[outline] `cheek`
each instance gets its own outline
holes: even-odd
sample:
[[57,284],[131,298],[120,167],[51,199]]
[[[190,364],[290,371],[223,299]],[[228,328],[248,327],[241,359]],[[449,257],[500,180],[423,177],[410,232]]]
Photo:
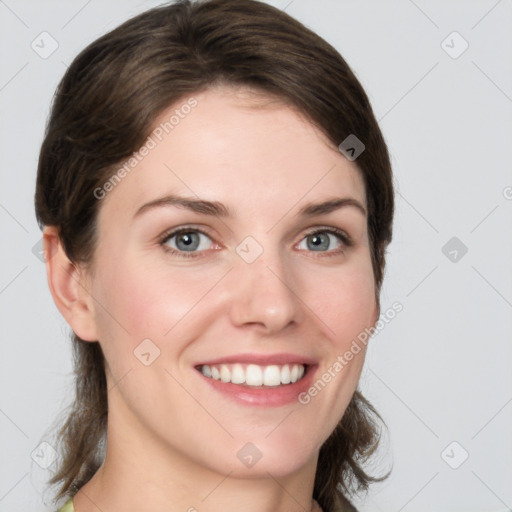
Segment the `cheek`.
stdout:
[[[151,279],[152,272],[144,265],[133,265],[127,260],[110,267],[110,272],[105,272],[99,280],[102,282],[100,294],[104,299],[112,316],[123,330],[135,336],[150,330],[154,323],[154,316],[158,316],[158,307],[160,303],[160,297],[164,295],[165,288]],[[172,290],[168,290],[169,294],[173,294]]]
[[95,291],[102,306],[97,309],[97,318],[101,340],[110,340],[113,345],[122,345],[128,354],[128,347],[132,351],[146,338],[154,340],[161,350],[168,348],[169,340],[173,340],[172,346],[178,350],[180,345],[174,333],[180,332],[188,322],[182,320],[192,318],[200,324],[194,312],[195,307],[215,282],[210,272],[193,272],[175,269],[171,272],[160,265],[143,264],[139,261],[131,261],[127,256],[124,260],[103,268],[102,274],[97,281],[99,288]]
[[338,271],[329,270],[324,276],[311,274],[306,277],[304,288],[307,292],[307,302],[323,324],[325,336],[332,343],[342,348],[361,332],[374,323],[377,310],[375,292],[373,272],[369,261],[362,260],[352,265],[340,266]]

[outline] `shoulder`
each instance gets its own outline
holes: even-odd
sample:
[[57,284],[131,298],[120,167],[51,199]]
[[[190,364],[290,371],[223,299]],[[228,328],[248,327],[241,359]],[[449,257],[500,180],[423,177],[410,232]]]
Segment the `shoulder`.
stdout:
[[56,512],[75,512],[74,509],[73,502],[73,498],[71,498]]

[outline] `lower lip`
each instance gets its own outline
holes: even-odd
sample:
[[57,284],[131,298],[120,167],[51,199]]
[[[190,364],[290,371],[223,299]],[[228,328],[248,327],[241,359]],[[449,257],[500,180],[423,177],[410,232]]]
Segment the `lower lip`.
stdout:
[[278,387],[256,388],[230,383],[227,383],[204,376],[199,370],[195,369],[201,378],[215,390],[236,401],[245,405],[262,406],[270,407],[287,405],[298,401],[299,394],[305,392],[312,384],[317,365],[309,365],[304,377],[295,383],[291,384],[282,385]]

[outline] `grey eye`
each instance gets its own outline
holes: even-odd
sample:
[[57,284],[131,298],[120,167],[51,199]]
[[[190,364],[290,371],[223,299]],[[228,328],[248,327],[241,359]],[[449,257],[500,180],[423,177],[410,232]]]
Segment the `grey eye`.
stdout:
[[[200,247],[201,243],[201,236],[209,241],[209,237],[206,235],[197,231],[192,230],[188,230],[172,234],[165,243],[170,246],[174,249],[179,251],[190,252],[198,250],[207,249],[208,247],[208,243],[206,243],[206,247]],[[175,240],[173,244],[170,243]]]
[[340,235],[335,233],[331,233],[326,231],[317,231],[306,236],[301,243],[302,244],[306,241],[306,247],[299,247],[299,248],[316,252],[328,251],[336,248],[331,246],[336,243],[332,241],[338,241],[338,247],[343,244]]

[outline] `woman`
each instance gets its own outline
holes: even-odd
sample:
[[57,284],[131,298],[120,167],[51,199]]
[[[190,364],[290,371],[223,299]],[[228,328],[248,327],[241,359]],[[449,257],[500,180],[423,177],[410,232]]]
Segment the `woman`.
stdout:
[[200,2],[184,1],[146,11],[92,43],[74,60],[58,87],[40,154],[35,202],[37,219],[43,231],[49,287],[56,304],[73,331],[76,372],[76,401],[59,435],[62,457],[51,482],[61,484],[56,499],[67,500],[61,511],[171,510],[318,511],[355,510],[349,496],[379,479],[366,474],[362,465],[378,446],[377,413],[357,389],[367,347],[357,337],[374,325],[380,315],[379,297],[393,216],[393,190],[389,154],[365,92],[341,56],[326,42],[280,10],[253,0],[213,0]]

